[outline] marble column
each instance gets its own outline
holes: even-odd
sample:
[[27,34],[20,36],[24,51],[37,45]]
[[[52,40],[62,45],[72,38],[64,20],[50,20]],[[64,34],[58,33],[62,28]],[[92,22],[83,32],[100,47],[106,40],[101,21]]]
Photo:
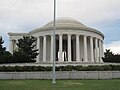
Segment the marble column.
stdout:
[[96,50],[95,54],[97,54],[95,56],[96,62],[99,62],[98,55],[98,39],[96,37],[95,42],[95,52]]
[[40,37],[37,37],[37,45],[38,53],[39,53],[37,57],[36,63],[39,63],[40,57]]
[[62,46],[63,48],[62,44],[63,46],[62,41],[62,35],[60,33],[59,38],[59,62],[63,62],[62,58],[63,60],[62,55],[62,51],[63,53]]
[[68,62],[71,62],[71,36],[72,35],[68,34]]
[[91,56],[90,54],[91,58],[91,62],[94,62],[94,58],[93,49],[93,37],[90,37],[90,52]]
[[103,40],[102,43],[102,57],[104,57],[104,51]]
[[88,61],[87,48],[87,36],[84,36],[84,41],[83,39],[84,43],[84,62],[87,62]]
[[46,36],[47,35],[43,36],[43,62],[46,62]]
[[80,44],[79,39],[79,35],[76,35],[76,61],[79,62],[80,62]]
[[10,45],[9,50],[12,55],[13,53],[13,42],[11,38],[10,41],[9,39]]
[[12,40],[13,44],[13,53],[15,51],[16,47],[16,40]]
[[53,35],[51,35],[51,62],[53,62],[53,47],[54,49],[53,44]]
[[15,50],[18,50],[18,45],[17,47],[18,40],[16,40],[15,46],[16,44]]
[[[101,57],[104,57],[104,52],[103,41],[101,41]],[[103,60],[102,61],[103,63]]]
[[102,47],[101,40],[99,40],[99,60],[102,64]]

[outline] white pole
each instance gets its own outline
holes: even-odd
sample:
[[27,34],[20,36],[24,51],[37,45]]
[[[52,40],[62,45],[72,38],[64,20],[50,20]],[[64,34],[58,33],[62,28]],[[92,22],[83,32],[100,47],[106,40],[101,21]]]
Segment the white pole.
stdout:
[[55,22],[56,24],[55,20],[56,22],[56,0],[54,0],[54,24],[53,37],[53,73],[52,84],[56,84],[56,80],[55,71],[55,65],[56,53],[56,45],[55,32],[56,27]]

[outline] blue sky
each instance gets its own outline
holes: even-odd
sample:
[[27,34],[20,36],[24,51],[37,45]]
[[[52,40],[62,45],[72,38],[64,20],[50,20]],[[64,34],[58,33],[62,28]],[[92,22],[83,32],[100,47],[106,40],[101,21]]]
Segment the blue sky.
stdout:
[[[57,17],[68,17],[73,18],[90,27],[92,27],[104,33],[105,37],[104,43],[104,47],[108,49],[108,48],[112,50],[115,53],[120,53],[120,10],[120,0],[56,0],[57,2]],[[8,50],[9,48],[9,36],[6,34],[9,32],[28,32],[34,29],[41,27],[53,19],[53,0],[0,0],[0,36],[3,36],[4,42],[5,40],[4,46],[6,46]]]

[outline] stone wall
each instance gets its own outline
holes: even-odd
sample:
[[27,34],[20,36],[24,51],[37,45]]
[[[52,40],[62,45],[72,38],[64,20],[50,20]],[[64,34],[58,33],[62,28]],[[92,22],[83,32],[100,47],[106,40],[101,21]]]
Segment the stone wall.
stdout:
[[[120,78],[120,71],[57,71],[56,74],[56,79],[115,79]],[[0,79],[51,79],[52,77],[52,72],[0,72]]]

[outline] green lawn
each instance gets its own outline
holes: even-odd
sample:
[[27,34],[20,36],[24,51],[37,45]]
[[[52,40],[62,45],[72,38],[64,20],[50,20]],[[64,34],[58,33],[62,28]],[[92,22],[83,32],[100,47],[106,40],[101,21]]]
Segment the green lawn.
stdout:
[[51,84],[51,80],[0,80],[0,90],[120,90],[120,80],[118,79],[114,80],[57,80],[57,84],[53,85]]

